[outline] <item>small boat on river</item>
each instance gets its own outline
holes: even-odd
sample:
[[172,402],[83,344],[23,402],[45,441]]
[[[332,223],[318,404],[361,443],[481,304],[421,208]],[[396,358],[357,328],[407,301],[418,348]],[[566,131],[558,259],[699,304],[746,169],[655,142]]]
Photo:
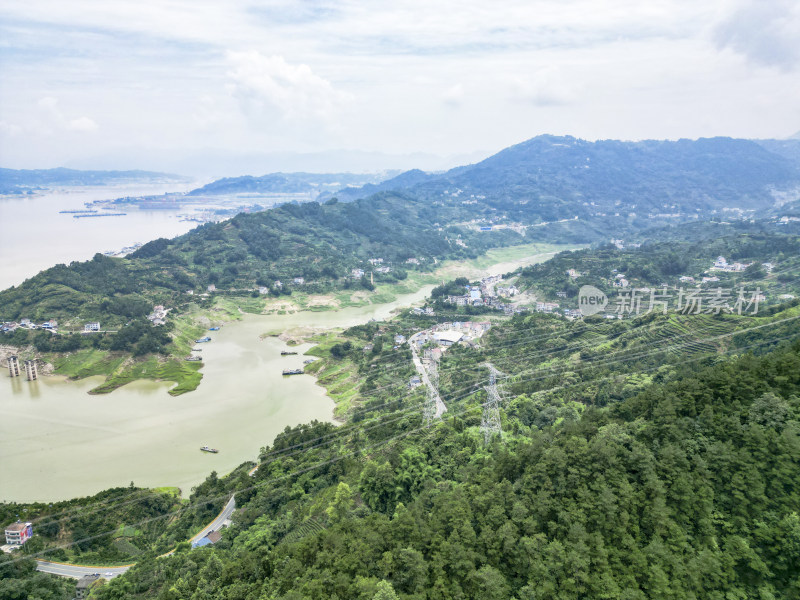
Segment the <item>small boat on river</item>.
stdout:
[[209,446],[204,446],[200,448],[202,452],[216,453],[220,452],[218,450],[214,448],[210,448]]
[[297,353],[298,352],[290,351],[281,351],[280,354],[282,356],[296,355]]
[[282,371],[282,375],[286,376],[293,375],[297,375],[304,374],[304,373],[303,369],[286,369]]

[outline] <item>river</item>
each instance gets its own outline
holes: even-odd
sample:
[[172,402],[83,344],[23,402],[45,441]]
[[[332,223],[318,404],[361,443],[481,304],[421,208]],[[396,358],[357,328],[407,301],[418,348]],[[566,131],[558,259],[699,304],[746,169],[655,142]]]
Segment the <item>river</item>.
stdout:
[[74,218],[72,214],[59,212],[65,210],[82,210],[85,202],[131,196],[159,195],[168,192],[188,191],[195,184],[139,184],[107,186],[89,186],[65,188],[27,197],[0,198],[0,223],[4,224],[0,245],[0,290],[18,284],[25,279],[56,264],[89,259],[97,252],[116,251],[139,242],[143,243],[159,237],[173,237],[187,232],[198,224],[180,220],[177,211],[157,210],[129,210],[125,216],[97,218]]
[[[55,501],[92,494],[113,486],[127,486],[131,481],[142,487],[180,486],[185,496],[213,470],[224,475],[243,462],[255,459],[261,447],[269,444],[283,428],[314,420],[332,421],[333,402],[311,376],[282,377],[283,368],[301,367],[308,344],[294,347],[298,356],[280,357],[287,345],[276,337],[264,336],[298,328],[339,328],[389,317],[394,310],[422,300],[433,287],[429,285],[389,303],[321,312],[301,312],[283,315],[244,315],[242,320],[227,324],[219,331],[209,333],[213,341],[202,345],[204,379],[196,391],[173,398],[166,393],[172,384],[138,380],[104,396],[85,393],[98,385],[100,377],[74,382],[58,376],[43,377],[34,382],[8,377],[4,364],[0,376],[0,501]],[[171,211],[140,211],[120,218],[76,219],[57,211],[81,209],[86,201],[130,195],[156,194],[179,189],[141,185],[133,187],[93,188],[56,192],[33,198],[0,200],[0,221],[6,224],[0,247],[0,288],[20,283],[24,278],[56,263],[89,258],[98,250],[111,250],[163,236],[171,237],[189,230],[193,224],[179,221]],[[524,252],[515,260],[487,259],[478,267],[460,264],[443,267],[442,277],[502,273],[547,257]],[[200,452],[203,444],[220,449],[218,455]]]
[[[213,470],[224,475],[246,460],[251,460],[286,427],[315,420],[332,421],[333,402],[311,376],[282,377],[281,369],[300,367],[309,344],[290,347],[298,356],[279,356],[288,346],[276,337],[261,335],[299,327],[344,327],[390,316],[392,311],[423,299],[433,286],[427,286],[415,293],[404,295],[392,303],[322,312],[305,312],[283,315],[248,315],[209,334],[213,341],[202,345],[204,380],[196,391],[173,398],[165,392],[174,384],[138,380],[106,395],[89,395],[85,392],[100,383],[101,377],[72,382],[58,376],[43,377],[34,383],[0,374],[0,501],[52,501],[93,494],[108,487],[134,484],[145,487],[180,486],[186,496],[192,487],[202,481]],[[205,444],[220,449],[218,454],[202,453],[199,448]]]

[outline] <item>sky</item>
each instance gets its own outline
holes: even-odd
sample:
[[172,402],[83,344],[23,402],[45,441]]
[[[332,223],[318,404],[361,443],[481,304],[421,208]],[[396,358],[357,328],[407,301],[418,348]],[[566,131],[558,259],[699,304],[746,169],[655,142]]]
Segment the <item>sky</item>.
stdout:
[[416,167],[434,169],[472,161],[540,134],[571,135],[587,139],[669,139],[717,136],[782,139],[800,131],[800,5],[796,0],[399,0],[388,2],[339,0],[0,0],[0,166],[15,168],[140,168],[197,174],[230,175],[285,170],[368,170]]

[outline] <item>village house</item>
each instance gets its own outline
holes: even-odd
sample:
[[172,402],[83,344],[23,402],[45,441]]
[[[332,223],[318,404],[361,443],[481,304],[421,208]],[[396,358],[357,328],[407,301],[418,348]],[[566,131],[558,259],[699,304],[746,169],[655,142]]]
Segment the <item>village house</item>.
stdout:
[[536,302],[536,311],[539,312],[551,313],[559,308],[559,303],[540,302]]
[[165,325],[166,321],[167,312],[163,305],[157,305],[153,307],[153,311],[147,318],[154,326],[158,326]]
[[98,322],[89,322],[84,325],[84,332],[99,332],[100,330],[100,323]]
[[374,266],[375,265],[382,264],[383,262],[383,258],[371,258],[367,260]]
[[446,347],[452,346],[454,344],[459,342],[463,337],[463,333],[455,331],[443,331],[441,332],[436,332],[433,337],[437,344]]
[[76,589],[75,596],[76,600],[82,600],[88,597],[91,588],[100,578],[100,574],[97,573],[85,575],[79,579],[76,585]]
[[296,277],[293,279],[293,283],[296,284],[301,285],[305,283],[304,277]]
[[19,521],[8,525],[5,529],[5,536],[6,544],[13,546],[21,546],[27,542],[27,540],[31,538],[33,533],[32,524],[31,522],[24,523]]
[[357,268],[355,268],[351,270],[351,277],[355,279],[359,279],[365,276],[365,272],[363,269]]
[[216,291],[216,287],[215,284],[209,284],[207,287],[207,291],[210,292],[214,292]]

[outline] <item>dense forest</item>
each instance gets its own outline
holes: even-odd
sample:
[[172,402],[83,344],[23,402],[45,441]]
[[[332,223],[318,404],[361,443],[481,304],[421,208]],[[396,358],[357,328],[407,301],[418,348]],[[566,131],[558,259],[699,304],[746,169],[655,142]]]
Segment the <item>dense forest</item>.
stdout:
[[[440,392],[448,407],[443,419],[426,428],[421,418],[424,388],[409,389],[408,378],[415,373],[407,347],[394,344],[395,338],[452,318],[449,314],[420,315],[409,311],[387,322],[370,322],[329,337],[312,351],[320,383],[345,396],[343,426],[315,423],[287,429],[262,450],[253,478],[246,463],[225,478],[214,473],[179,505],[168,495],[120,489],[64,506],[3,506],[7,516],[24,510],[44,528],[35,550],[54,557],[111,561],[127,556],[138,562],[131,572],[94,591],[96,598],[228,599],[265,598],[653,598],[798,597],[800,564],[798,506],[800,454],[800,307],[796,301],[769,308],[757,316],[653,314],[622,320],[592,318],[576,321],[536,312],[497,320],[477,346],[453,346],[439,366]],[[10,598],[67,598],[65,591],[20,560],[0,567],[0,589]],[[191,550],[185,540],[213,517],[233,492],[239,509],[223,539],[211,548]],[[489,362],[500,371],[502,435],[486,441],[480,429]],[[342,371],[356,384],[342,391]],[[49,550],[50,544],[67,543],[66,550]],[[176,547],[173,557],[158,557]]]
[[[426,430],[413,415],[387,426],[363,427],[344,436],[321,424],[288,430],[263,452],[255,480],[237,495],[242,509],[233,528],[215,548],[176,554],[172,559],[147,559],[100,591],[99,598],[578,598],[797,597],[800,558],[798,513],[800,450],[800,345],[796,341],[726,360],[678,365],[626,399],[606,404],[576,404],[552,394],[544,401],[531,393],[518,394],[503,408],[503,435],[485,446],[479,433],[480,405],[452,408],[442,423]],[[213,480],[218,496],[235,489],[241,480]]]

